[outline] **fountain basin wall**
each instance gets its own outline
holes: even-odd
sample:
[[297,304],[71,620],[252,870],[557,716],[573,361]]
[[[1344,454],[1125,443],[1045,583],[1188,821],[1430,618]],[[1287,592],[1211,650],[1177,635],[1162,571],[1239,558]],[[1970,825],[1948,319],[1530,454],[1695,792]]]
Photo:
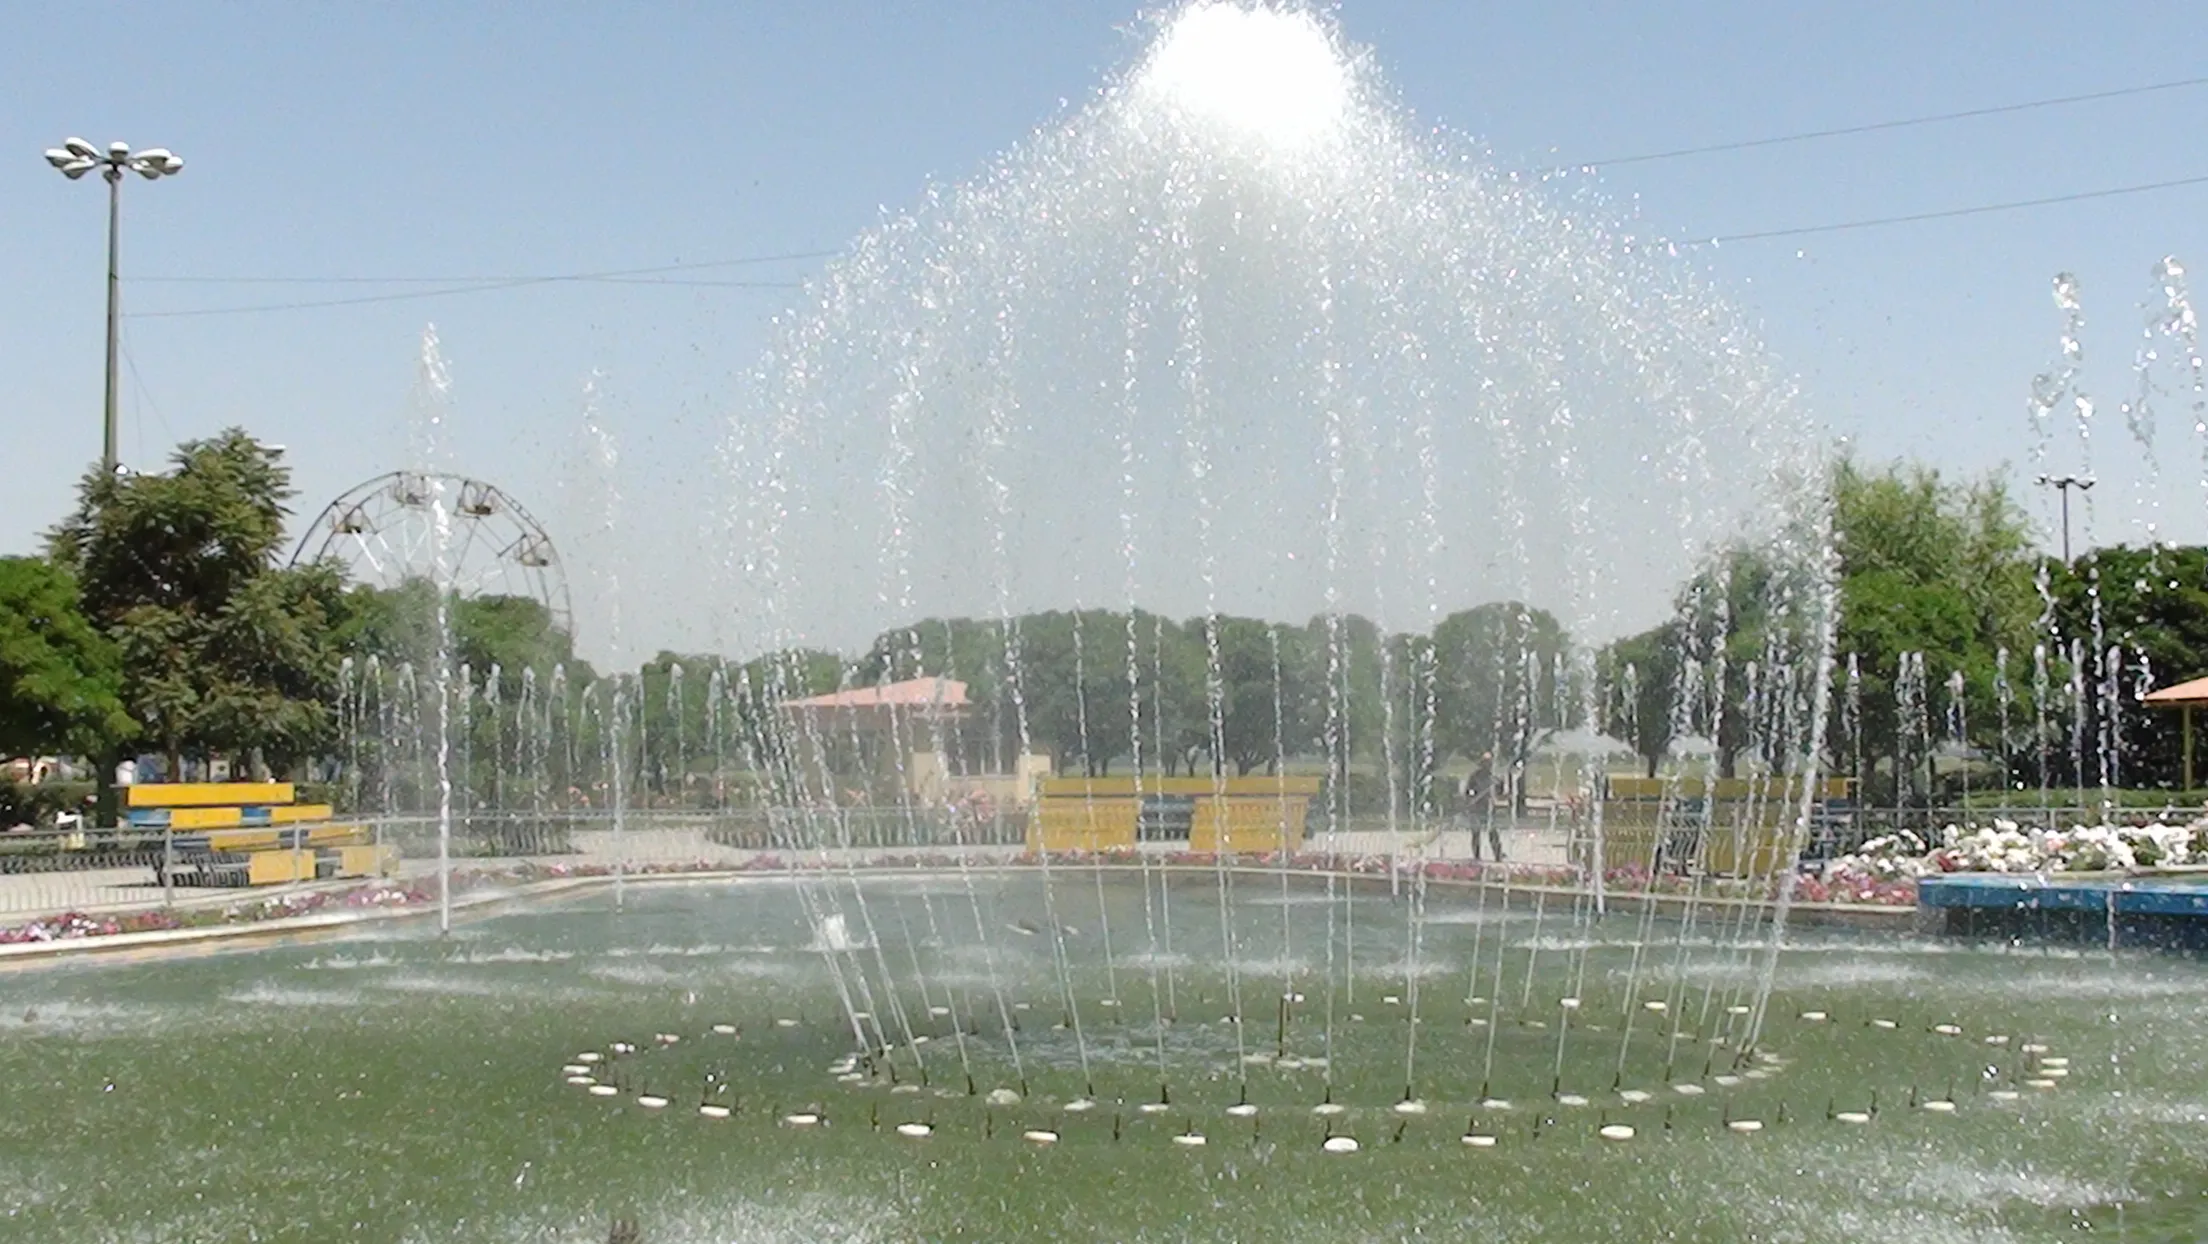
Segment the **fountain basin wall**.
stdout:
[[2168,876],[2102,875],[2069,876],[1972,873],[1919,879],[1919,929],[1968,938],[1997,939],[2025,938],[2130,948],[2208,952],[2208,874],[2194,873]]

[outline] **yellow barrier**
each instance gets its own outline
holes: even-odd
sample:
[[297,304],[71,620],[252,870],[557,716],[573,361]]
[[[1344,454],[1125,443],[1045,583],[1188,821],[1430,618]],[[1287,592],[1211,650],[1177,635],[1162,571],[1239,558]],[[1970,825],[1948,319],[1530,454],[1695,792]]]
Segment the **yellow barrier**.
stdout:
[[1300,848],[1303,841],[1308,804],[1308,798],[1294,795],[1283,798],[1235,797],[1197,800],[1192,821],[1190,847],[1192,851],[1249,854],[1269,854],[1285,849],[1292,852]]
[[1029,848],[1052,852],[1130,850],[1136,843],[1139,800],[1106,798],[1086,799],[1059,798],[1040,801],[1030,816]]
[[1074,777],[1046,778],[1039,783],[1038,792],[1042,798],[1129,798],[1154,795],[1205,797],[1223,794],[1230,797],[1317,796],[1323,779],[1315,776],[1160,777],[1153,775],[1138,779],[1131,777]]
[[251,885],[280,884],[316,878],[317,853],[309,850],[271,850],[254,852],[248,858],[247,883]]
[[344,845],[368,841],[370,836],[367,827],[353,824],[327,824],[303,829],[251,828],[212,831],[206,834],[206,850],[240,852]]
[[1145,799],[1184,799],[1190,815],[1189,850],[1256,854],[1298,849],[1303,844],[1309,800],[1319,792],[1320,778],[1303,776],[1152,778],[1055,778],[1043,780],[1029,822],[1028,849],[1054,852],[1132,850],[1137,844]]
[[349,878],[389,877],[397,875],[399,864],[399,854],[396,846],[356,845],[337,848],[339,860],[337,876]]
[[1790,826],[1760,826],[1712,827],[1705,849],[1706,867],[1712,874],[1735,877],[1768,877],[1779,871],[1784,864]]
[[[1797,777],[1720,778],[1713,781],[1615,776],[1606,779],[1607,798],[1612,801],[1655,801],[1668,796],[1682,800],[1709,798],[1721,803],[1757,800],[1792,803],[1800,801],[1803,791],[1803,781]],[[1820,779],[1816,784],[1817,799],[1825,800],[1845,800],[1853,797],[1853,779],[1842,777]]]
[[[168,827],[175,830],[219,829],[246,826],[251,819],[267,825],[284,825],[328,821],[335,813],[330,804],[280,806],[252,809],[237,807],[177,807],[169,812]],[[265,812],[265,817],[248,818],[248,811]]]
[[[1785,860],[1792,817],[1781,823],[1748,824],[1745,815],[1726,818],[1705,827],[1690,817],[1680,817],[1665,825],[1653,814],[1657,805],[1605,804],[1602,827],[1604,869],[1633,868],[1700,872],[1715,876],[1762,877],[1777,873]],[[1591,867],[1593,846],[1591,829],[1572,840],[1569,856],[1574,867]],[[1721,819],[1729,809],[1719,808]]]
[[249,885],[279,884],[314,880],[320,877],[351,878],[391,877],[398,873],[399,857],[396,848],[388,845],[360,844],[329,848],[302,847],[256,851],[248,854],[246,880]]
[[136,784],[126,787],[127,806],[131,808],[181,808],[190,807],[291,805],[295,798],[294,784],[286,782],[262,783],[156,783]]

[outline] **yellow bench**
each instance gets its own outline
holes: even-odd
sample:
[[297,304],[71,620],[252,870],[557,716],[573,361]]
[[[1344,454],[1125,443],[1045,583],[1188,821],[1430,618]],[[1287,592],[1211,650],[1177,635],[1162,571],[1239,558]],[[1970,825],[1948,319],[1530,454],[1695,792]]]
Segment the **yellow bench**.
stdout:
[[369,826],[334,821],[334,809],[326,804],[297,804],[295,786],[282,782],[138,784],[127,788],[126,800],[134,827],[165,831],[164,858],[157,868],[157,881],[168,885],[181,873],[190,881],[208,885],[266,885],[324,878],[388,876],[397,873],[397,850],[377,845]]
[[295,800],[295,787],[287,782],[262,783],[146,783],[127,786],[126,807],[135,808],[230,807],[291,805]]

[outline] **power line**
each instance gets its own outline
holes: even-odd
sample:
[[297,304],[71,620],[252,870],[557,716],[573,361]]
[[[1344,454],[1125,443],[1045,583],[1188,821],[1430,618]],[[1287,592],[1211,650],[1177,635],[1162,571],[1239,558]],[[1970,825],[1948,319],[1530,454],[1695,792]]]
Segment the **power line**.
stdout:
[[189,318],[277,311],[313,309],[440,297],[457,294],[477,293],[550,283],[564,278],[530,278],[436,289],[332,299],[238,306],[133,313],[129,318],[136,319],[169,318]]
[[127,279],[134,283],[264,284],[492,284],[570,280],[599,280],[823,258],[842,253],[835,250],[811,250],[708,261],[691,262],[591,273],[536,275],[467,275],[419,277],[329,276],[325,277],[269,276],[205,276],[201,275],[135,276]]
[[[840,252],[824,251],[601,272],[503,278],[450,278],[467,282],[429,290],[414,290],[336,298],[236,306],[133,313],[130,319],[190,318],[337,307],[441,297],[554,284],[607,284],[779,289],[801,288],[798,282],[684,280],[657,276],[653,274],[832,255]],[[375,278],[345,278],[346,283],[371,281]]]
[[2208,175],[2037,198],[1824,224],[1748,232],[1677,241],[1668,244],[1687,246],[1714,245],[1747,241],[1801,236],[1948,219],[2140,194],[2178,188],[2208,184]]
[[1929,125],[2208,85],[2208,76],[2145,85],[1885,121],[1816,130],[1756,139],[1670,149],[1578,163],[1572,167],[1605,167],[1791,144],[1822,139]]
[[[661,278],[644,274],[767,261],[760,259],[594,273],[487,280],[440,289],[397,292],[345,298],[232,307],[134,313],[126,318],[178,318],[324,308],[485,292],[555,283],[627,284],[730,288],[801,288],[797,282],[701,281]],[[1663,239],[1659,245],[1695,247],[1831,233],[1958,218],[2143,194],[2208,184],[2208,175],[2198,176],[2028,199],[1838,222],[1683,239]],[[774,258],[818,257],[839,252],[812,252]]]

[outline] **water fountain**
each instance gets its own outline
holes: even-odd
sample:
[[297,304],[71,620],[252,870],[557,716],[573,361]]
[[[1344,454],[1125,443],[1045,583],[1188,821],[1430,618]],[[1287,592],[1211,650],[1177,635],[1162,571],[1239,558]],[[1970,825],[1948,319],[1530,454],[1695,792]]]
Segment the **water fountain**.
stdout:
[[[1489,703],[1446,705],[1430,647],[1356,649],[1355,627],[1432,629],[1448,612],[1501,595],[1555,611],[1583,639],[1612,633],[1690,577],[1723,542],[1752,536],[1771,548],[1793,632],[1764,655],[1755,747],[1779,760],[1815,755],[1825,600],[1819,515],[1798,485],[1817,471],[1817,443],[1783,379],[1733,314],[1670,256],[1538,182],[1500,171],[1454,140],[1419,135],[1324,19],[1304,11],[1198,3],[1161,18],[1155,41],[1129,72],[967,184],[931,189],[922,207],[865,236],[822,282],[817,303],[788,320],[730,437],[743,634],[760,650],[942,618],[994,617],[998,645],[978,671],[898,630],[881,675],[981,675],[1000,685],[1019,753],[1033,750],[1040,700],[1016,616],[1047,606],[1107,598],[1125,604],[1124,693],[1095,694],[1088,669],[1121,660],[1072,614],[1074,729],[1082,765],[1125,759],[1138,804],[1170,773],[1162,725],[1144,732],[1164,674],[1143,660],[1140,610],[1195,616],[1204,670],[1197,731],[1225,797],[1231,614],[1314,615],[1324,646],[1322,822],[1336,845],[1368,825],[1391,845],[1442,829],[1439,754],[1448,711],[1493,715],[1495,735],[1581,718],[1595,693],[1586,646],[1497,644]],[[1217,1011],[1238,1069],[1265,1064],[1254,1026],[1273,1018],[1275,1058],[1320,1069],[1321,1106],[1334,1106],[1337,1024],[1365,1022],[1359,921],[1380,920],[1337,869],[1324,877],[1325,967],[1298,963],[1285,905],[1297,900],[1285,837],[1272,853],[1283,891],[1279,937],[1242,929],[1241,871],[1213,851],[1205,897],[1137,851],[1120,861],[1139,870],[1160,1114],[1180,1077],[1165,1034],[1184,1009],[1191,921],[1211,921],[1219,979],[1196,995]],[[1061,911],[1072,885],[1047,850],[1036,857],[1040,934],[1086,1105],[1096,1097],[1095,1025],[1126,1023],[1105,860],[1081,869],[1099,938],[1093,964]],[[1400,955],[1379,1005],[1406,1011],[1399,1117],[1420,1115],[1428,874],[1388,846],[1387,892],[1410,916],[1380,944]],[[1583,944],[1543,962],[1538,922],[1511,1009],[1554,1036],[1549,1093],[1561,1095],[1591,957]],[[1611,906],[1600,819],[1585,835],[1584,889],[1519,895],[1581,937]],[[807,849],[850,868],[841,819],[791,808]],[[1765,984],[1727,988],[1737,1048],[1753,1046],[1769,999]],[[1732,908],[1722,936],[1745,969],[1777,925]],[[865,886],[816,880],[807,906],[868,920]],[[853,998],[897,993],[897,972],[856,961],[834,965]],[[1500,940],[1484,1028],[1482,1064],[1493,1068],[1506,988]],[[1291,762],[1275,629],[1271,772]],[[1591,790],[1595,759],[1557,759],[1553,789]],[[1378,720],[1351,720],[1352,687],[1376,678]],[[870,1052],[876,1071],[897,1072],[908,1039]],[[1284,964],[1271,996],[1244,960]],[[1288,1049],[1299,1025],[1316,1025],[1319,1050]],[[1371,758],[1381,780],[1360,792],[1351,770]],[[880,584],[872,611],[849,605],[866,579]],[[1319,976],[1318,1002],[1303,1007],[1298,971]],[[1630,1023],[1613,1059],[1620,1080],[1632,1060]],[[820,755],[818,740],[791,739],[773,750]],[[899,741],[897,798],[914,811]],[[1519,748],[1510,789],[1531,780]]]
[[[364,663],[349,680],[350,716],[379,730],[377,783],[453,787],[440,704],[486,706],[515,720],[500,790],[604,800],[619,913],[594,889],[458,924],[452,935],[295,946],[116,979],[117,1005],[172,1008],[102,1121],[144,1171],[177,1168],[161,1121],[202,1105],[207,1080],[299,1067],[297,1100],[218,1120],[230,1146],[283,1165],[256,1210],[331,1227],[376,1216],[392,1238],[566,1238],[581,1224],[634,1216],[645,1239],[1440,1236],[1912,1239],[1954,1226],[2036,1239],[2143,1195],[2189,1152],[2153,1112],[2195,1110],[2184,1071],[2135,1054],[2190,1039],[2191,964],[2109,971],[2087,954],[1972,952],[1790,922],[1792,863],[1817,785],[1783,776],[1726,803],[1710,768],[1657,778],[1663,825],[1605,824],[1600,753],[1533,755],[1530,741],[1599,709],[1592,645],[1648,618],[1684,582],[1694,624],[1722,637],[1736,608],[1780,617],[1753,651],[1712,642],[1684,659],[1671,722],[1785,775],[1815,770],[1828,720],[1861,737],[1860,672],[1835,706],[1817,439],[1779,369],[1707,284],[1600,204],[1417,130],[1325,18],[1300,9],[1202,1],[1168,12],[1130,70],[989,168],[859,239],[779,334],[730,433],[729,643],[784,657],[645,678],[530,671],[517,692],[422,693],[453,673]],[[767,827],[739,858],[765,875],[674,884],[627,873],[630,808],[667,783],[655,755]],[[1059,857],[1002,843],[947,779],[1016,767],[1048,740],[1092,832],[1112,799],[1131,804],[1127,848]],[[1468,761],[1485,740],[1485,806],[1569,846],[1559,859],[1474,867],[1427,850],[1462,825],[1442,760]],[[1472,621],[1500,633],[1472,672],[1445,668],[1441,631],[1469,605],[1520,602]],[[27,1065],[0,1051],[0,1078],[69,1098],[114,1042],[85,1058]],[[1936,687],[1917,658],[1891,697],[1929,764]],[[1744,882],[1662,868],[1671,834],[1724,846]],[[1271,779],[1280,818],[1234,853],[1231,803]],[[873,662],[821,680],[796,649],[880,636]],[[2060,748],[2046,651],[2034,654],[2036,748]],[[279,1004],[298,1019],[240,1043],[227,1025]],[[172,1236],[237,1235],[187,1206]],[[991,688],[988,716],[948,711],[968,683]],[[258,1148],[262,1110],[282,1111],[281,1152]],[[1315,788],[1289,827],[1288,776]],[[1062,632],[1020,620],[1075,606]],[[1230,742],[1248,746],[1253,774],[1229,773]],[[85,1194],[119,1214],[127,1189]],[[1295,665],[1319,672],[1290,703]]]

